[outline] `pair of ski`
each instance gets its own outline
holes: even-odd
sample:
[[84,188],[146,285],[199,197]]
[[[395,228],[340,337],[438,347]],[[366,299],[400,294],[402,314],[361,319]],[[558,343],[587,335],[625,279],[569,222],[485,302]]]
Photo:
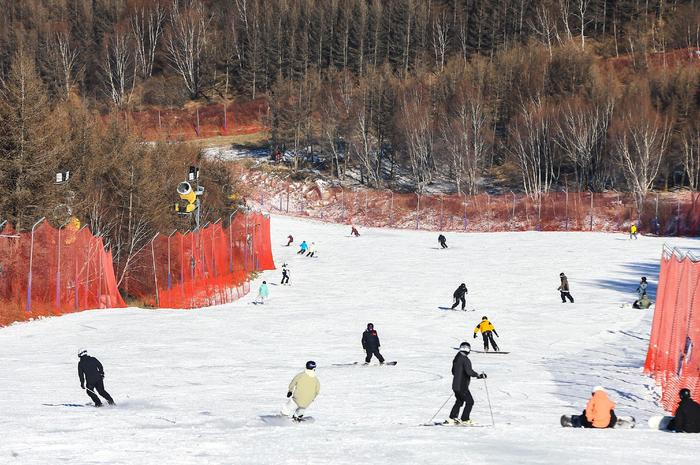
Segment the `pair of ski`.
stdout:
[[452,423],[445,421],[433,421],[435,422],[424,423],[419,426],[440,426],[462,428],[476,428],[491,427],[494,425],[488,424],[481,424],[473,423],[469,424],[465,423]]
[[[340,363],[332,364],[332,366],[354,366],[358,365],[363,366],[369,366],[369,364],[362,363],[358,362],[352,362],[350,363]],[[397,365],[397,361],[390,361],[383,364],[384,365],[389,366],[393,366]],[[375,365],[378,366],[382,366],[382,365],[381,363],[380,365]]]
[[276,426],[286,426],[293,425],[299,423],[312,423],[316,420],[310,416],[304,416],[300,418],[294,418],[286,415],[278,414],[276,415],[260,415],[259,418],[265,423],[269,425]]
[[449,307],[443,307],[441,306],[437,308],[441,310],[454,311],[462,311],[466,312],[471,311],[473,312],[477,310],[475,308],[467,309],[460,309]]

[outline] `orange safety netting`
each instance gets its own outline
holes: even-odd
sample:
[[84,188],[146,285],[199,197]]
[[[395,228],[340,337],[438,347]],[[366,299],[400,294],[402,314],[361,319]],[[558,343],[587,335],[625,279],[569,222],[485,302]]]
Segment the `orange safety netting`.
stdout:
[[86,309],[125,307],[124,303],[118,291],[113,268],[111,252],[105,250],[102,238],[93,236],[86,227],[79,230],[69,227],[56,229],[44,221],[32,232],[16,233],[7,226],[0,234],[0,326],[40,316],[59,315]]
[[251,272],[274,269],[269,232],[270,225],[268,217],[255,213],[235,216],[228,227],[224,227],[218,222],[194,232],[181,233],[177,232],[169,236],[158,235],[138,252],[132,260],[121,289],[128,295],[148,306],[163,308],[194,308],[231,302],[245,295],[249,290],[248,277]]
[[675,251],[665,250],[662,258],[657,297],[649,346],[645,363],[645,372],[651,375],[662,388],[662,404],[667,411],[674,411],[679,400],[678,393],[681,388],[689,388],[694,398],[700,395],[700,350],[694,350],[694,344],[700,342],[700,290],[700,264],[686,256],[680,259]]

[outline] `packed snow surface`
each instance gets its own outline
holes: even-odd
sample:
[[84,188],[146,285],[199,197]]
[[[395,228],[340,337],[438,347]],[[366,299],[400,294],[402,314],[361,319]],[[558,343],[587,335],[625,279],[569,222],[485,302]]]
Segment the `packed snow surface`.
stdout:
[[[663,239],[643,237],[633,242],[624,234],[538,232],[447,234],[449,249],[439,250],[436,233],[360,228],[361,238],[349,237],[350,227],[274,216],[271,226],[276,264],[290,263],[291,286],[279,286],[280,270],[265,272],[253,282],[251,295],[233,304],[191,311],[125,309],[90,311],[0,328],[0,463],[5,464],[372,464],[677,464],[693,463],[700,452],[699,435],[672,434],[647,429],[646,419],[660,413],[657,387],[642,372],[652,312],[630,308],[640,276],[647,276],[655,292]],[[471,390],[476,402],[471,418],[483,428],[422,427],[447,399],[436,419],[446,419],[451,405],[451,364],[457,344],[466,339],[478,350],[481,339],[472,339],[473,328],[485,314],[497,328],[499,346],[511,354],[471,354],[474,369],[488,373],[487,381],[472,379]],[[286,400],[287,385],[308,359],[317,361],[322,392],[306,413],[317,421],[278,427],[265,424],[258,416],[276,414]],[[638,428],[630,430],[585,430],[559,427],[561,413],[579,414],[597,384],[607,387],[620,415],[635,415]],[[119,404],[113,408],[74,407],[43,404],[84,404],[90,400],[80,388],[77,376],[78,349],[84,346],[106,366],[105,386]],[[395,367],[334,365],[362,360],[361,335],[368,321],[375,323],[386,359],[399,361]],[[452,292],[462,281],[468,285],[468,312],[440,310],[451,305]],[[557,290],[561,270],[568,275],[575,304],[562,304]],[[264,305],[250,304],[262,279],[270,283],[270,300]],[[316,241],[318,259],[295,255],[299,241]],[[673,239],[672,245],[695,248],[700,244],[694,239]],[[291,232],[296,246],[282,247]],[[492,424],[486,388],[493,408]]]

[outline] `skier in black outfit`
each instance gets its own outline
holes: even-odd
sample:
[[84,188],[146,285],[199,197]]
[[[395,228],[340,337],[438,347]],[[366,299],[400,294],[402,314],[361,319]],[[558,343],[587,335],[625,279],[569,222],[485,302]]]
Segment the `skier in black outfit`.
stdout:
[[104,370],[102,364],[95,358],[87,355],[87,350],[81,349],[78,355],[80,360],[78,366],[78,371],[81,387],[86,390],[87,394],[94,402],[96,407],[102,407],[102,402],[95,392],[99,393],[102,397],[106,399],[109,405],[114,405],[113,398],[105,391],[103,380],[105,376]]
[[379,351],[380,343],[377,333],[372,323],[368,323],[366,331],[363,332],[362,339],[362,344],[363,348],[366,352],[365,364],[369,364],[373,354],[379,360],[380,364],[384,364],[384,360],[385,360]]
[[700,405],[691,398],[691,394],[689,389],[685,388],[679,391],[680,402],[676,410],[674,418],[668,425],[668,429],[677,432],[700,433]]
[[[453,378],[452,389],[455,395],[456,399],[455,403],[450,413],[450,418],[444,423],[451,424],[457,424],[464,423],[468,425],[472,424],[470,417],[470,413],[474,404],[474,400],[469,390],[470,377],[475,377],[483,380],[487,377],[485,373],[478,374],[473,369],[468,355],[471,350],[469,342],[462,342],[458,353],[453,360],[452,370]],[[460,419],[458,421],[459,412],[463,404],[465,406]]]
[[438,237],[438,241],[441,246],[443,249],[448,248],[447,244],[446,243],[446,239],[444,235],[440,234]]
[[465,296],[468,292],[467,288],[465,283],[463,283],[453,292],[454,303],[451,308],[454,310],[461,301],[461,310],[465,310],[466,302]]
[[289,270],[287,265],[285,262],[282,267],[282,277],[281,284],[289,284]]

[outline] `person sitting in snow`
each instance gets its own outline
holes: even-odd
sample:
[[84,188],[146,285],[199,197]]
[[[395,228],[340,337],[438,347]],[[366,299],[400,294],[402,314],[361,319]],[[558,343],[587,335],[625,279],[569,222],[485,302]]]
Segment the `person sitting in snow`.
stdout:
[[646,294],[643,294],[640,298],[635,301],[632,306],[636,309],[648,309],[652,304],[652,302]]
[[614,411],[615,403],[609,399],[605,390],[602,386],[594,386],[591,397],[588,402],[585,409],[579,417],[579,424],[574,425],[585,428],[613,428],[617,421],[617,417]]
[[290,383],[288,388],[287,397],[289,400],[280,413],[286,416],[291,416],[294,421],[301,421],[305,411],[319,394],[320,390],[320,383],[315,372],[316,364],[313,360],[306,363],[306,369],[295,376]]
[[679,391],[680,402],[675,412],[674,417],[668,425],[668,429],[677,432],[700,433],[700,405],[691,398],[691,393],[689,389],[684,388]]

